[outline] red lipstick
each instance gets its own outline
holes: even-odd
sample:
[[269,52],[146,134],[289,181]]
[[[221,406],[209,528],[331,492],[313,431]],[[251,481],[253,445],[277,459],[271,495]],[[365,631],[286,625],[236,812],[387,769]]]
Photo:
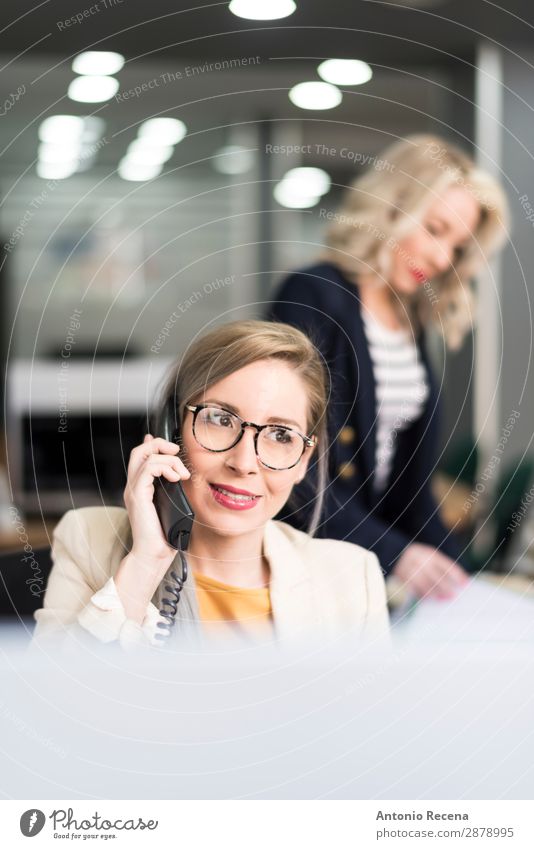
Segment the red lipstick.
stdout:
[[211,494],[217,503],[229,509],[236,510],[246,510],[250,509],[256,505],[261,497],[251,492],[225,484],[213,483],[209,484]]

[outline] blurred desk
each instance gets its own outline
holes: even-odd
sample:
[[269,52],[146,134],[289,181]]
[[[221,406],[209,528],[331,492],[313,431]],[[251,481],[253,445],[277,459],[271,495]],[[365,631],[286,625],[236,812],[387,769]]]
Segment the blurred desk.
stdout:
[[504,589],[510,590],[534,598],[534,579],[526,575],[518,574],[506,574],[482,573],[480,578]]
[[435,644],[456,643],[534,643],[534,593],[531,580],[525,585],[523,577],[514,575],[512,584],[500,575],[495,575],[489,580],[483,576],[474,577],[452,600],[423,599],[415,603],[407,597],[403,606],[396,608],[392,614],[394,634],[402,640],[417,643],[426,642]]
[[[530,598],[534,598],[534,579],[524,574],[500,574],[488,572],[483,572],[477,576],[476,580],[496,586]],[[409,602],[410,594],[404,585],[393,575],[388,577],[386,584],[388,606],[390,610],[394,611]]]

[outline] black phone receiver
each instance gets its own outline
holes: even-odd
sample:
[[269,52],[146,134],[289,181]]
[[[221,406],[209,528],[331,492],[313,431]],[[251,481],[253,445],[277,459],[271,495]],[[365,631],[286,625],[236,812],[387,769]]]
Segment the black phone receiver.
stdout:
[[168,544],[177,550],[187,551],[194,517],[193,512],[179,482],[175,483],[159,478],[155,483],[154,504]]
[[[185,551],[188,546],[194,518],[194,513],[184,493],[180,482],[172,482],[159,476],[154,483],[154,504],[166,539],[169,545],[177,550]],[[169,441],[175,441],[176,432],[171,415],[171,410],[167,409],[161,429],[163,438]]]
[[[154,482],[154,504],[166,539],[169,545],[178,551],[181,564],[181,574],[174,570],[170,574],[169,582],[164,584],[164,588],[170,595],[162,599],[160,613],[163,621],[156,623],[159,630],[155,637],[161,642],[168,640],[175,621],[180,596],[188,576],[187,560],[184,553],[188,546],[194,518],[194,513],[184,493],[180,482],[171,482],[159,476]],[[160,431],[167,441],[175,441],[176,431],[174,424],[174,408],[169,400]]]

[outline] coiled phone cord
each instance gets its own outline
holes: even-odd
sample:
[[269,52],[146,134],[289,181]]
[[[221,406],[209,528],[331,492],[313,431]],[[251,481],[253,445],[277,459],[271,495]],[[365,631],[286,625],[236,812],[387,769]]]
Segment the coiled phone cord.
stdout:
[[161,617],[167,621],[157,623],[157,627],[163,630],[165,633],[156,633],[155,638],[161,641],[167,641],[170,636],[175,623],[175,619],[180,598],[180,594],[187,579],[188,571],[187,560],[183,551],[179,547],[178,552],[180,557],[181,565],[181,576],[174,570],[170,572],[170,577],[174,583],[168,583],[164,585],[164,589],[171,594],[171,598],[167,597],[162,599],[162,607],[159,612]]

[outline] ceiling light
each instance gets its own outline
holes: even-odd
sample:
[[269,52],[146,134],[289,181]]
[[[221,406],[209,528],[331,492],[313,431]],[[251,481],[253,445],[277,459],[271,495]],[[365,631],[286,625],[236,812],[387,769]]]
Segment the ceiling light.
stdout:
[[279,204],[287,208],[293,208],[298,209],[305,208],[309,208],[315,205],[319,200],[319,196],[300,191],[301,187],[293,185],[288,181],[283,180],[275,186],[273,193],[275,198]]
[[80,139],[84,131],[84,118],[72,115],[56,115],[45,119],[40,125],[38,133],[39,139],[44,142],[67,142],[73,139]]
[[44,179],[63,179],[69,177],[76,172],[78,166],[77,162],[70,161],[58,162],[50,162],[38,161],[36,169],[38,176]]
[[75,143],[70,144],[67,142],[62,144],[40,143],[38,150],[38,157],[40,161],[50,163],[65,162],[69,161],[73,162],[77,162],[81,152],[80,145]]
[[292,14],[296,8],[296,3],[292,0],[232,0],[229,5],[229,10],[238,17],[256,20],[271,20],[284,18]]
[[254,152],[246,148],[235,145],[229,145],[221,148],[215,153],[212,162],[214,169],[220,173],[232,175],[244,173],[248,171],[252,168],[254,161]]
[[81,76],[73,80],[70,84],[68,90],[68,97],[75,101],[93,103],[106,101],[113,97],[119,88],[119,81],[113,77],[105,76]]
[[358,60],[331,59],[323,62],[318,66],[318,74],[324,80],[330,83],[338,85],[360,85],[365,83],[371,79],[373,74],[371,67],[365,62]]
[[327,172],[322,169],[314,167],[297,167],[287,172],[284,176],[282,182],[291,184],[297,192],[303,195],[318,196],[326,194],[329,190],[331,186],[331,179]]
[[88,51],[76,56],[72,63],[72,70],[76,73],[84,75],[111,75],[116,73],[122,69],[125,61],[124,56],[116,52],[102,51]]
[[342,93],[334,85],[324,82],[314,82],[305,82],[298,84],[291,89],[289,93],[289,98],[293,104],[303,109],[316,110],[325,110],[333,108],[339,105],[342,100]]
[[167,161],[172,157],[174,150],[173,145],[159,146],[149,146],[143,143],[143,139],[136,139],[128,146],[126,156],[129,161],[144,164],[161,164]]
[[122,179],[130,181],[144,181],[152,179],[160,174],[162,170],[162,163],[149,165],[132,162],[128,157],[124,157],[120,162],[118,168],[118,174]]
[[138,134],[139,138],[150,138],[155,140],[162,145],[169,144],[173,145],[178,143],[185,137],[187,130],[186,125],[179,119],[164,117],[150,119],[142,123],[138,130]]
[[38,129],[38,137],[42,142],[66,145],[73,143],[85,142],[89,143],[98,140],[102,135],[105,128],[105,122],[101,118],[94,116],[83,117],[71,115],[54,115],[44,120]]

